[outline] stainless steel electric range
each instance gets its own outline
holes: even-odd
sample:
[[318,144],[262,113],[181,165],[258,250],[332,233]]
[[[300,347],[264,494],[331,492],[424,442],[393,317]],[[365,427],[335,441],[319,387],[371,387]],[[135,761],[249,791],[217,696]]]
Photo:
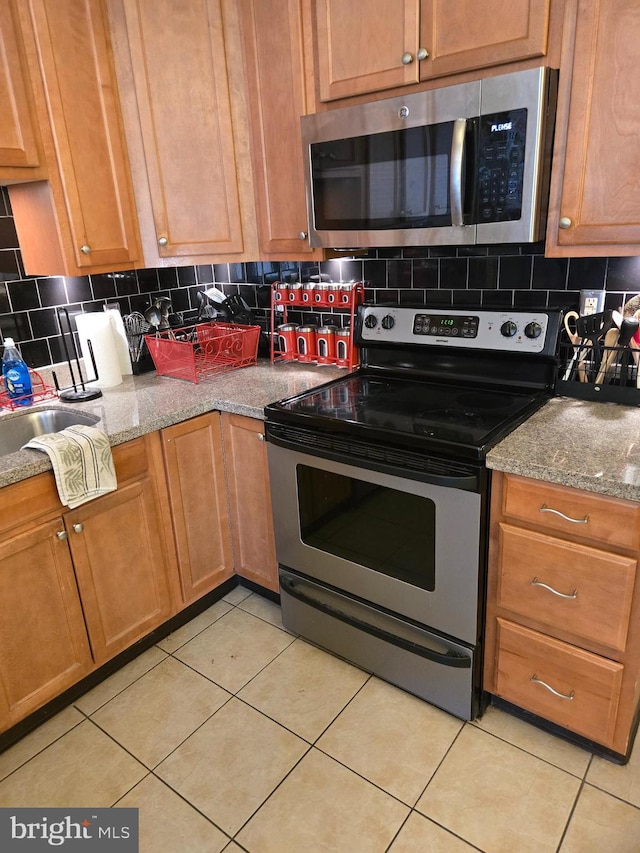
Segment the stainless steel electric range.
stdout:
[[552,396],[560,313],[549,310],[430,309],[400,305],[361,305],[356,320],[355,338],[361,349],[361,366],[356,372],[266,408],[266,430],[284,625],[307,639],[462,718],[474,719],[481,707],[482,638],[490,474],[485,465],[486,452]]

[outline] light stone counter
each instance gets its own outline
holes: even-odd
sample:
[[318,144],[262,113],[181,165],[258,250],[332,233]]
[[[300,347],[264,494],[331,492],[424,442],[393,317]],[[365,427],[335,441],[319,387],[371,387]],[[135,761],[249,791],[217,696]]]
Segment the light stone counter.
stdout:
[[[219,410],[261,419],[265,405],[299,393],[345,374],[345,370],[331,366],[313,367],[301,364],[274,364],[262,359],[257,365],[228,372],[207,379],[197,384],[167,377],[158,377],[154,371],[137,377],[125,377],[122,384],[103,391],[103,397],[84,403],[63,403],[56,399],[28,408],[61,408],[93,413],[101,418],[96,425],[108,435],[112,446],[213,410]],[[0,487],[52,469],[46,453],[27,449],[0,458]],[[0,420],[16,416],[15,412],[1,414]],[[63,388],[68,382],[68,377],[59,376]],[[46,371],[41,371],[47,382]]]
[[556,396],[489,452],[486,462],[489,468],[616,497],[640,501],[640,408],[612,403],[594,403]]

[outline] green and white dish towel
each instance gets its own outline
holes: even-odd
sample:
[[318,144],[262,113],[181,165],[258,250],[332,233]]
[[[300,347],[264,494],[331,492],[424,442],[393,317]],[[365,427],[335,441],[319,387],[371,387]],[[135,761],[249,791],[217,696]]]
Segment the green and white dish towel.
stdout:
[[117,481],[109,439],[105,433],[94,427],[82,425],[74,425],[55,433],[45,434],[32,439],[23,447],[39,450],[48,454],[51,462],[61,503],[72,509],[86,502],[113,491],[117,488]]

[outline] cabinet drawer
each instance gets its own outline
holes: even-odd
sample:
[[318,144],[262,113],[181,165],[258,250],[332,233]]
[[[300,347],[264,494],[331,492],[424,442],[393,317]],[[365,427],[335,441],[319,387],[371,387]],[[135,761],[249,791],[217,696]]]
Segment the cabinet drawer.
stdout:
[[497,660],[496,693],[503,698],[548,720],[604,745],[611,743],[614,730],[624,666],[502,619],[497,618]]
[[625,647],[637,566],[636,560],[501,523],[499,527],[499,555],[498,602],[500,606],[548,625],[552,634],[556,625],[580,640],[592,641],[622,652]]
[[591,539],[606,545],[636,550],[639,544],[640,518],[640,505],[631,502],[510,475],[504,477],[504,487],[502,513],[511,518],[533,523],[564,535]]

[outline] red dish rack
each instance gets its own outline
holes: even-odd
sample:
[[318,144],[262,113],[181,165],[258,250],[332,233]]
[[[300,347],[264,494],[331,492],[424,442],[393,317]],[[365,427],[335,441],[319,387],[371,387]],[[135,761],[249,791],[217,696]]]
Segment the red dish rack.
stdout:
[[197,384],[200,380],[216,374],[256,364],[260,331],[260,327],[256,326],[211,322],[175,328],[153,334],[145,335],[145,340],[158,374],[175,378],[185,379]]
[[334,291],[348,297],[343,301],[325,302],[319,303],[311,299],[303,302],[303,293],[314,293],[310,285],[306,291],[299,285],[290,285],[277,281],[272,284],[271,295],[270,328],[270,354],[272,362],[288,361],[304,361],[308,363],[318,363],[317,359],[302,358],[296,353],[283,353],[276,346],[278,339],[277,327],[288,323],[287,315],[289,310],[300,311],[310,311],[326,314],[330,311],[348,312],[349,323],[348,350],[347,358],[339,362],[337,357],[329,360],[325,359],[321,363],[343,366],[351,370],[358,366],[359,355],[353,339],[355,313],[357,308],[364,300],[364,286],[362,282],[351,283],[347,286],[343,284],[344,290]]
[[32,393],[23,397],[10,397],[6,390],[0,390],[0,409],[6,409],[13,410],[22,409],[33,404],[57,399],[57,393],[55,388],[45,383],[40,374],[36,371],[30,369],[29,373],[32,385]]

